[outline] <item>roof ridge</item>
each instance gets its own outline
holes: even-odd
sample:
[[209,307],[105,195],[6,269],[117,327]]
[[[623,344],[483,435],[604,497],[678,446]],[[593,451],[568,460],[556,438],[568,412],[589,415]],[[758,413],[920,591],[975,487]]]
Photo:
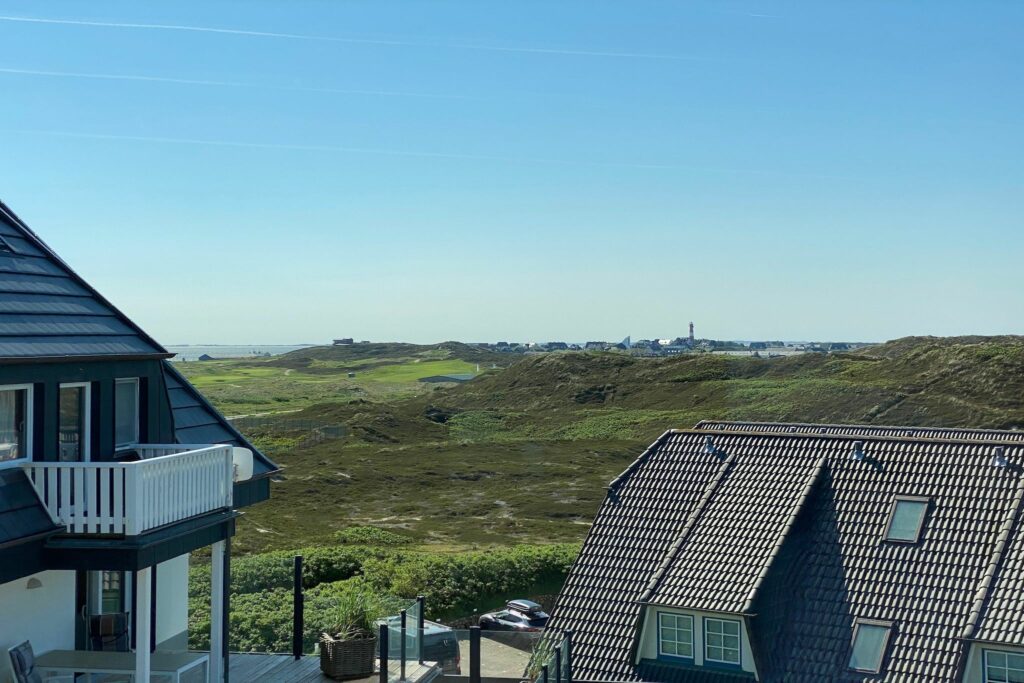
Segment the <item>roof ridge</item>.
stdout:
[[[35,246],[41,250],[61,268],[65,270],[72,281],[81,286],[101,303],[106,306],[120,319],[139,335],[142,339],[153,347],[158,354],[168,357],[174,356],[130,318],[126,315],[76,272],[21,219],[7,205],[0,201],[0,216],[6,217],[16,229],[22,232]],[[130,354],[134,355],[147,355],[145,354]]]
[[1005,556],[1005,552],[1011,537],[1011,532],[1016,524],[1024,499],[1024,478],[1020,478],[1016,487],[1015,498],[1004,520],[988,563],[986,572],[979,586],[966,623],[961,634],[961,638],[971,638],[976,631],[985,607],[990,597],[990,592],[998,570]]
[[794,526],[799,515],[803,510],[806,503],[827,467],[827,458],[821,456],[814,471],[806,482],[804,488],[774,546],[755,580],[741,611],[747,613],[751,610],[766,577],[774,561],[777,557]]
[[1024,433],[1024,430],[969,427],[943,427],[885,424],[826,422],[822,423],[804,422],[781,422],[746,420],[703,420],[699,421],[693,428],[694,430],[711,431],[707,426],[716,424],[723,425],[740,425],[773,426],[820,428],[861,428],[885,430],[900,430],[934,432],[964,432],[984,434],[989,433]]
[[[984,440],[974,439],[961,439],[950,437],[939,437],[929,438],[917,436],[872,435],[856,434],[832,434],[789,432],[770,432],[738,429],[734,430],[720,429],[674,428],[668,431],[673,434],[702,435],[735,435],[752,436],[767,438],[833,439],[847,441],[923,442],[930,443],[945,443],[955,445],[994,446],[999,445],[1024,449],[1024,442],[1011,440],[989,439]],[[957,429],[954,431],[966,431]]]
[[668,569],[672,564],[703,512],[733,466],[737,462],[738,456],[734,453],[728,455],[722,462],[712,481],[706,486],[702,495],[681,528],[676,539],[666,552],[664,557],[637,600],[642,603],[648,602],[662,581]]

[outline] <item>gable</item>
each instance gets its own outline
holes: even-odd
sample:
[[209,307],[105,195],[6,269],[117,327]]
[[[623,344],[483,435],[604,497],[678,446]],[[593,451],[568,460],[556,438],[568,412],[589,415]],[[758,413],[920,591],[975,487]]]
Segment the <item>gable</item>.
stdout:
[[0,362],[22,362],[41,359],[51,360],[128,357],[167,357],[171,355],[76,274],[7,207],[0,202],[0,339]]
[[176,442],[180,444],[229,444],[252,450],[254,458],[253,477],[257,478],[278,471],[278,467],[255,447],[216,410],[173,366],[170,362],[164,361],[163,366],[164,378],[171,408]]

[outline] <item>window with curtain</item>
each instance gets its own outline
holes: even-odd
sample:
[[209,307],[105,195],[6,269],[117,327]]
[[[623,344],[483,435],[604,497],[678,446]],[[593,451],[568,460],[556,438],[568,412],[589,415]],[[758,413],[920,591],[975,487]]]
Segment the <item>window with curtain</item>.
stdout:
[[28,446],[29,432],[30,427],[29,420],[28,390],[24,388],[6,388],[0,387],[0,463],[29,458]]

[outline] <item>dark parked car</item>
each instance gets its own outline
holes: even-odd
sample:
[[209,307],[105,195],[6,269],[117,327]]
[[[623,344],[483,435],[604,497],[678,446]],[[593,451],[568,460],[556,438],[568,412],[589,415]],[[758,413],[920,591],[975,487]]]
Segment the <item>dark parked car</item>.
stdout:
[[533,632],[540,631],[546,626],[549,616],[538,603],[528,600],[511,600],[506,605],[506,609],[484,614],[479,618],[479,625],[482,629],[521,632]]

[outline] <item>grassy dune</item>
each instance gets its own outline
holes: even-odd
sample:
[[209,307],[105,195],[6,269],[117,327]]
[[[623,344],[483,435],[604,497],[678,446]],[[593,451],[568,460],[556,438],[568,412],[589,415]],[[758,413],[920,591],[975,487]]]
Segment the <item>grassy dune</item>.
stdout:
[[[640,359],[617,354],[563,353],[527,357],[510,363],[508,357],[455,345],[424,347],[374,345],[355,354],[333,348],[307,349],[262,363],[238,362],[188,369],[199,386],[229,414],[241,406],[270,410],[302,408],[294,416],[348,425],[346,438],[300,447],[302,435],[267,431],[252,435],[285,470],[269,502],[249,510],[240,524],[238,547],[244,551],[329,542],[336,530],[358,524],[398,529],[420,542],[458,547],[496,543],[579,541],[604,494],[603,487],[667,427],[688,427],[702,419],[830,421],[929,426],[1013,427],[1024,425],[1024,341],[1019,337],[975,338],[906,338],[852,353],[767,359],[702,354],[661,359]],[[416,382],[422,376],[452,372],[479,363],[488,370],[470,383],[441,387]],[[499,361],[508,367],[490,370]]]

